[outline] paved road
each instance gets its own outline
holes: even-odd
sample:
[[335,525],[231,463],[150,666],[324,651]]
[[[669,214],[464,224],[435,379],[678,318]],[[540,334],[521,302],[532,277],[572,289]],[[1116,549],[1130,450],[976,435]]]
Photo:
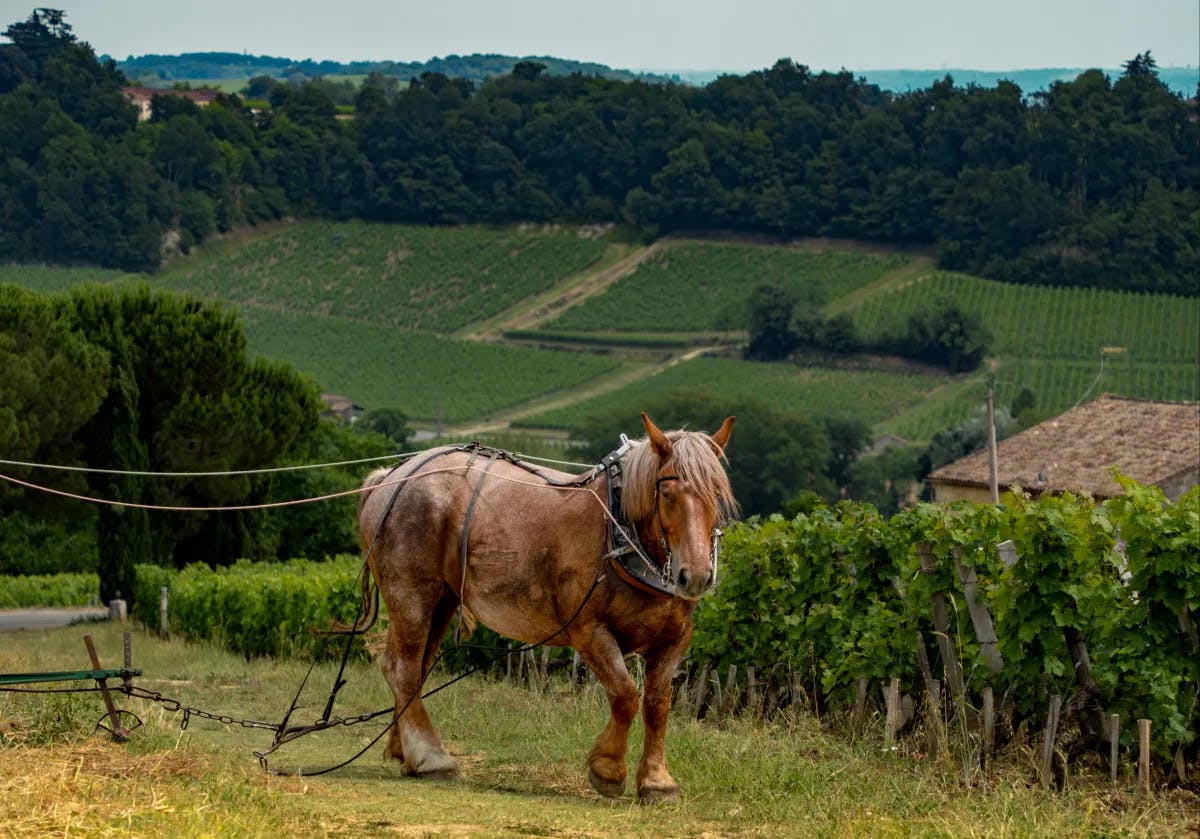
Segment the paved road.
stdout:
[[38,630],[65,627],[75,623],[106,618],[109,613],[108,609],[100,607],[70,608],[71,607],[58,608],[16,609],[0,609],[0,631]]

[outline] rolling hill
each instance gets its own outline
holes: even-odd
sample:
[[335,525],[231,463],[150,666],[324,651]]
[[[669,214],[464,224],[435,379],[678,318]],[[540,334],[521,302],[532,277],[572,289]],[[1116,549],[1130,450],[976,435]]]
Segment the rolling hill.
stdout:
[[[407,412],[417,427],[454,434],[497,433],[511,428],[540,435],[567,432],[591,412],[628,404],[632,416],[652,396],[679,389],[705,390],[736,405],[753,398],[817,414],[865,419],[877,430],[920,442],[970,416],[981,403],[990,377],[1002,407],[1027,388],[1042,412],[1058,412],[1102,391],[1147,398],[1200,400],[1200,299],[1009,285],[936,270],[924,254],[887,252],[849,242],[768,242],[671,238],[641,245],[619,230],[562,226],[428,227],[305,221],[235,237],[171,265],[149,283],[224,301],[242,312],[252,353],[286,359],[315,378],[324,391],[340,393],[367,407],[397,407]],[[771,281],[819,290],[826,313],[846,312],[865,336],[888,330],[934,298],[949,298],[984,317],[995,336],[987,367],[959,376],[885,357],[809,358],[796,364],[741,361],[747,298],[758,284]],[[24,266],[0,267],[0,279],[52,292],[82,281],[121,282],[128,277],[118,272]]]

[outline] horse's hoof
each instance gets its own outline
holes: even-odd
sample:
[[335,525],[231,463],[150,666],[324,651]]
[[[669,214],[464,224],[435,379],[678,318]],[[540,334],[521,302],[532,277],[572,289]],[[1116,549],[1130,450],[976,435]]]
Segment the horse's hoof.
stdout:
[[654,804],[673,803],[679,801],[679,790],[678,786],[663,788],[655,788],[645,787],[638,790],[637,800],[639,804],[645,804],[650,805]]
[[588,777],[590,783],[594,790],[603,796],[611,798],[616,798],[623,795],[625,784],[624,780],[613,781],[605,779],[600,776],[593,770],[589,768]]
[[444,768],[421,772],[410,773],[414,777],[430,780],[444,782],[452,782],[457,780],[457,768]]

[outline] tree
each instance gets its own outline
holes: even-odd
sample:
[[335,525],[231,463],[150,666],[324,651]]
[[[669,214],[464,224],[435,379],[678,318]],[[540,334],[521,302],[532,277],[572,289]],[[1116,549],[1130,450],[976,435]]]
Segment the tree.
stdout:
[[24,54],[39,72],[50,58],[63,48],[76,41],[70,25],[65,22],[65,11],[47,8],[36,8],[26,21],[11,24],[6,28],[4,33],[16,48]]
[[777,283],[758,286],[749,300],[749,338],[745,354],[747,358],[762,361],[773,361],[785,358],[797,347],[798,341],[793,328],[793,312],[799,297],[798,293]]
[[952,300],[940,300],[909,315],[905,332],[898,342],[898,347],[903,355],[947,367],[952,372],[965,372],[977,368],[988,351],[992,337],[978,313],[962,311]]
[[[242,326],[234,314],[220,305],[152,290],[143,285],[125,289],[87,286],[72,290],[69,299],[74,324],[89,340],[105,349],[113,363],[112,384],[99,410],[80,431],[78,439],[90,467],[130,471],[223,472],[271,467],[315,429],[320,407],[314,385],[281,363],[247,360]],[[104,507],[99,522],[98,542],[101,554],[102,586],[107,596],[117,588],[128,594],[126,578],[136,562],[205,562],[224,565],[241,556],[258,555],[261,514],[172,513],[145,520],[142,511]],[[243,474],[153,481],[129,475],[96,474],[92,480],[93,494],[129,501],[202,508],[255,502],[266,492],[266,480]]]

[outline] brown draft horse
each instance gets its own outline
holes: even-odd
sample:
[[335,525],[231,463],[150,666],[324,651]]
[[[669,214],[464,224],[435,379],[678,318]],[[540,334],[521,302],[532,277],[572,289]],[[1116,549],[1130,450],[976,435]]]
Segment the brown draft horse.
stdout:
[[[360,532],[374,581],[388,609],[389,627],[381,668],[393,691],[398,715],[386,752],[414,775],[453,778],[457,765],[443,746],[418,693],[459,603],[485,625],[520,642],[574,647],[607,691],[612,715],[589,753],[589,780],[598,793],[615,798],[625,791],[627,734],[638,707],[638,692],[623,657],[639,653],[645,661],[644,711],[645,741],[637,773],[637,795],[642,802],[676,799],[679,788],[667,769],[664,747],[672,678],[690,641],[695,603],[714,584],[717,524],[736,507],[722,462],[734,418],[728,418],[716,433],[680,431],[664,433],[643,413],[646,435],[621,456],[621,505],[625,522],[637,532],[647,558],[673,575],[674,596],[630,583],[608,556],[610,528],[606,502],[610,472],[598,468],[583,476],[529,468],[450,446],[394,469],[379,469],[367,477],[359,512]],[[373,595],[369,576],[364,582],[364,601]]]

